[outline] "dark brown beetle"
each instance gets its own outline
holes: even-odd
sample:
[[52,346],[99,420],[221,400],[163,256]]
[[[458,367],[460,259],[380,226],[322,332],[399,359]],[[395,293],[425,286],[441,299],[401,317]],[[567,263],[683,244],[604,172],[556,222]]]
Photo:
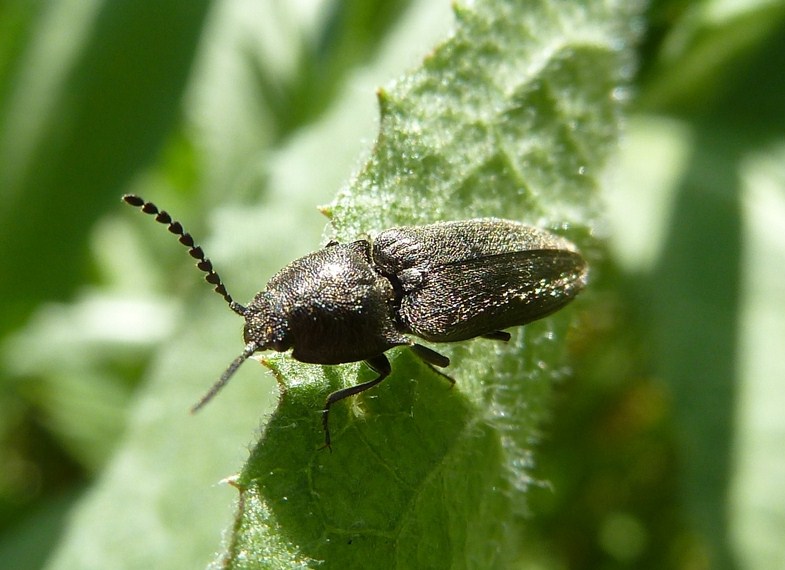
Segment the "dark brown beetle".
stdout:
[[246,307],[232,300],[211,263],[180,224],[153,204],[135,195],[125,195],[124,201],[157,218],[185,245],[210,284],[245,321],[244,332],[245,348],[192,410],[197,411],[221,390],[241,364],[256,352],[266,350],[291,351],[294,359],[307,363],[330,364],[364,361],[379,374],[374,380],[332,392],[328,397],[322,414],[326,447],[330,447],[329,410],[333,403],[376,386],[390,374],[392,368],[384,353],[395,346],[408,346],[430,366],[447,367],[450,359],[406,337],[411,334],[432,342],[454,342],[479,337],[507,341],[511,336],[502,329],[526,324],[549,315],[571,301],[586,284],[587,265],[572,243],[548,232],[511,221],[492,218],[444,222],[421,226],[395,228],[383,231],[371,242],[362,239],[344,245],[332,242],[320,250],[293,261],[271,278],[265,290],[257,294]]

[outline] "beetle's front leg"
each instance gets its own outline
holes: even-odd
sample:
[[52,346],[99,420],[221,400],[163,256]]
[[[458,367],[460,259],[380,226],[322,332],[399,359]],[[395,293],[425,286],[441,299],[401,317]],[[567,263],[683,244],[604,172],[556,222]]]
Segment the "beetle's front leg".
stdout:
[[325,437],[325,447],[331,450],[331,440],[329,428],[329,414],[330,408],[334,403],[346,398],[363,392],[377,385],[389,375],[391,371],[391,366],[389,361],[383,353],[364,362],[380,375],[373,380],[336,391],[330,394],[327,399],[322,414],[322,420]]

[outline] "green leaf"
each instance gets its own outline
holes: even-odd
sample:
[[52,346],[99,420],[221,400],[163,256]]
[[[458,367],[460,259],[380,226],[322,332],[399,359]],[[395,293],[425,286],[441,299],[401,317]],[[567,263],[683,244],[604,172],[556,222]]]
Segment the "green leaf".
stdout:
[[[516,333],[508,347],[484,339],[438,349],[450,355],[456,389],[404,351],[393,351],[393,374],[377,388],[335,406],[330,419],[334,444],[332,453],[317,450],[321,442],[320,412],[328,392],[373,378],[373,373],[361,365],[317,368],[278,358],[267,361],[282,387],[281,400],[238,480],[240,507],[223,565],[233,568],[360,567],[430,567],[503,568],[516,554],[513,519],[524,510],[524,496],[530,481],[531,448],[545,410],[550,382],[559,375],[568,311]],[[492,215],[522,220],[561,231],[585,244],[594,222],[599,175],[617,137],[618,93],[627,56],[615,46],[631,37],[630,14],[592,2],[555,9],[545,3],[480,2],[456,8],[457,23],[454,35],[434,50],[424,64],[379,93],[382,126],[371,158],[351,184],[328,209],[337,238],[344,240],[399,224]]]
[[728,534],[733,538],[741,565],[748,568],[763,568],[778,565],[785,556],[785,546],[780,539],[785,525],[785,492],[781,484],[785,466],[781,451],[785,436],[785,420],[781,411],[785,406],[783,383],[785,376],[785,361],[780,353],[785,339],[785,297],[781,295],[785,262],[785,242],[778,224],[785,212],[785,196],[782,191],[785,180],[785,142],[781,137],[778,142],[751,155],[744,162],[740,171],[745,192],[742,201],[742,211],[747,221],[744,248],[742,277],[745,294],[740,305],[739,372],[739,403],[735,424],[736,430],[733,478],[726,499],[735,516],[729,518]]
[[783,343],[782,311],[771,271],[783,257],[781,232],[773,220],[782,211],[784,83],[771,80],[785,64],[785,5],[781,2],[703,2],[681,20],[664,43],[662,65],[642,88],[641,106],[648,115],[630,120],[622,169],[626,174],[609,200],[617,250],[633,279],[626,303],[641,321],[627,325],[624,334],[639,327],[647,339],[645,353],[659,385],[667,388],[679,477],[672,475],[686,527],[669,540],[690,545],[682,554],[684,566],[695,562],[715,568],[763,568],[781,565],[783,506],[780,488],[782,463],[774,448],[783,444],[782,391],[773,379],[782,377],[782,360],[773,347]]
[[[772,468],[756,448],[776,430],[757,430],[746,399],[767,389],[769,405],[778,399],[777,392],[762,378],[777,375],[775,366],[760,367],[768,359],[756,340],[758,330],[767,330],[776,337],[779,329],[760,317],[761,305],[779,314],[759,292],[773,281],[766,265],[778,266],[776,248],[761,234],[759,203],[767,202],[774,211],[782,207],[767,188],[781,182],[781,170],[770,167],[781,158],[785,90],[780,82],[770,80],[785,63],[785,6],[781,3],[751,2],[729,9],[720,2],[710,2],[673,32],[682,42],[678,66],[653,84],[644,103],[665,105],[679,113],[692,106],[697,109],[679,122],[680,136],[663,137],[657,147],[682,147],[681,168],[671,188],[659,186],[659,195],[671,195],[666,230],[657,262],[640,286],[650,303],[647,325],[652,339],[651,349],[658,375],[667,383],[680,436],[678,443],[681,500],[693,530],[699,535],[713,567],[730,569],[740,560],[756,561],[749,567],[766,567],[779,557],[772,545],[779,542],[759,530],[771,527],[776,535],[782,528],[769,522],[783,517],[782,507],[767,506],[765,515],[749,516],[760,507],[751,503],[750,486],[768,490],[766,502],[774,506],[778,485],[755,476],[755,484],[736,457],[756,457],[756,471],[771,473]],[[746,489],[746,502],[733,503],[736,489]],[[653,145],[649,145],[637,162],[651,161]],[[763,405],[755,411],[763,418],[772,418]],[[748,445],[740,452],[739,437]],[[632,165],[637,177],[641,169]]]

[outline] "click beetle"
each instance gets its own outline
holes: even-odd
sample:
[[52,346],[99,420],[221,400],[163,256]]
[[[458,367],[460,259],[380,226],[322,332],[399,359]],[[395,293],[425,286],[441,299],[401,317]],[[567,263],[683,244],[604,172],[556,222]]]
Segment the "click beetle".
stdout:
[[434,343],[454,342],[480,337],[507,342],[511,336],[502,329],[523,325],[547,316],[570,302],[586,284],[588,267],[573,243],[546,231],[512,221],[494,218],[439,222],[423,226],[401,227],[382,231],[372,241],[362,240],[341,244],[332,241],[322,249],[291,262],[271,278],[265,290],[258,292],[246,307],[233,300],[210,261],[189,233],[166,212],[136,195],[124,195],[123,200],[164,224],[189,251],[207,280],[235,312],[245,318],[244,333],[245,348],[192,410],[197,411],[216,395],[245,360],[260,350],[289,351],[298,362],[333,365],[364,360],[378,375],[376,379],[332,392],[327,399],[322,414],[326,448],[330,446],[329,413],[332,404],[376,386],[390,374],[391,366],[385,352],[396,346],[407,346],[431,367],[448,367],[450,359],[406,336],[412,335]]

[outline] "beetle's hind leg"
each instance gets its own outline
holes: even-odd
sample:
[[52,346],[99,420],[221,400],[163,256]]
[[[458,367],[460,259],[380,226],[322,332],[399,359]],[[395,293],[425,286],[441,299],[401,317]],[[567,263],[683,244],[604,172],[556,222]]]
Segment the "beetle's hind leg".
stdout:
[[322,414],[322,420],[325,437],[325,447],[331,449],[331,440],[329,428],[329,414],[330,408],[334,403],[367,390],[377,385],[389,375],[391,371],[391,366],[388,359],[383,353],[372,358],[366,360],[365,363],[380,375],[378,377],[370,381],[338,390],[330,394],[327,399]]
[[510,341],[511,337],[510,333],[503,331],[494,331],[480,336],[483,338],[505,342]]
[[449,381],[453,385],[455,384],[455,380],[446,374],[436,368],[437,367],[443,368],[449,366],[450,362],[449,358],[429,348],[419,344],[415,343],[410,346],[411,350],[436,373]]

